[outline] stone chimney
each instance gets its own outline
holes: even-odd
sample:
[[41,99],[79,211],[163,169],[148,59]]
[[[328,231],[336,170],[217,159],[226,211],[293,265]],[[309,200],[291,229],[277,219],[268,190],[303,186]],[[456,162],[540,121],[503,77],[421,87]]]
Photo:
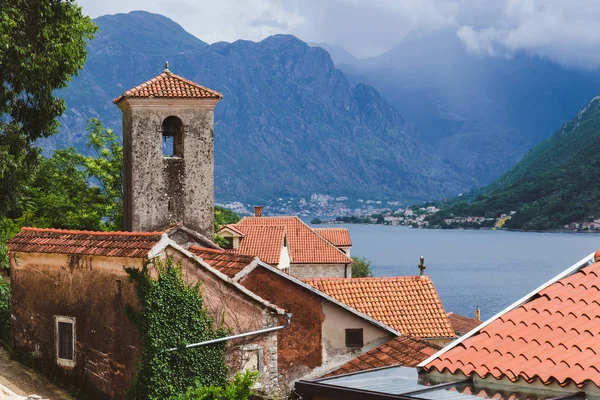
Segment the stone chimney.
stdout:
[[475,318],[477,321],[481,321],[480,312],[480,308],[477,306],[476,305]]
[[256,206],[255,205],[254,210],[255,217],[262,217],[262,212],[263,206]]
[[420,263],[419,261],[418,267],[420,270],[420,276],[424,276],[424,271],[426,268],[425,264],[424,263],[424,256],[421,256],[420,259]]

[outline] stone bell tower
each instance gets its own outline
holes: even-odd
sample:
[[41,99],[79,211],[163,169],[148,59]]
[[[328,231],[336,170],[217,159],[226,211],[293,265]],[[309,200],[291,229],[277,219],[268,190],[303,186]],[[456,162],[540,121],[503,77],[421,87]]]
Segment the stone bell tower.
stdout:
[[212,239],[214,212],[214,108],[221,98],[221,94],[171,73],[167,64],[163,72],[156,77],[124,93],[113,101],[122,110],[124,162],[124,231],[155,231],[176,223],[182,224]]

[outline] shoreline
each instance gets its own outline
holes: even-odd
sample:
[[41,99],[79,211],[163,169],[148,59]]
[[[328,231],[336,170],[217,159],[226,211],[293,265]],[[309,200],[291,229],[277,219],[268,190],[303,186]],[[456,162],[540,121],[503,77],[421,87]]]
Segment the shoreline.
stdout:
[[394,225],[370,223],[359,223],[335,221],[331,222],[324,221],[320,224],[314,224],[315,226],[320,225],[338,225],[342,224],[347,225],[370,225],[377,226],[400,227],[404,227],[412,229],[435,230],[450,230],[455,231],[459,230],[472,231],[479,231],[483,230],[488,231],[503,231],[510,232],[533,233],[558,233],[581,234],[600,234],[600,231],[584,231],[562,230],[533,230],[511,229],[501,228],[497,229],[489,228],[481,228],[477,229],[469,228],[441,228],[437,227],[425,228],[417,228],[407,225]]

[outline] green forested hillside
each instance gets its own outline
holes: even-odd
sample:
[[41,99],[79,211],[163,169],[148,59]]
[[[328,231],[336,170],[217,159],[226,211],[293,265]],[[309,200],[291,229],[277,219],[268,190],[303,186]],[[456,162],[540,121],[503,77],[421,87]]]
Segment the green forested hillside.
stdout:
[[570,121],[564,125],[549,138],[528,152],[525,157],[508,172],[487,187],[469,196],[464,196],[465,200],[452,199],[442,204],[443,210],[435,215],[430,222],[434,224],[453,216],[497,216],[502,213],[517,212],[506,224],[507,228],[534,230],[559,229],[570,223],[600,218],[600,96],[597,96]]

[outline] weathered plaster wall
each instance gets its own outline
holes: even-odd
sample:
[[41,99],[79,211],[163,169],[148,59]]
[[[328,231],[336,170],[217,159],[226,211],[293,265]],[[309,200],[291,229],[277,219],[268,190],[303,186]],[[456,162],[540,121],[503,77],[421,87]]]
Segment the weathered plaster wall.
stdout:
[[[290,268],[290,275],[291,275],[300,279],[321,278],[339,278],[350,277],[351,269],[349,265],[343,264],[297,264],[291,263]],[[346,267],[348,271],[348,276],[345,275]]]
[[280,373],[288,383],[302,376],[322,364],[322,327],[325,316],[321,310],[321,301],[320,297],[306,289],[301,287],[278,275],[259,266],[240,281],[240,283],[263,298],[275,304],[293,314],[290,326],[278,333],[278,362]]
[[[137,329],[123,312],[125,304],[139,305],[135,286],[129,282],[123,267],[143,267],[141,259],[18,253],[11,253],[11,312],[13,316],[11,327],[11,339],[16,349],[36,358],[47,371],[71,383],[94,386],[101,394],[97,398],[108,399],[123,398],[122,393],[128,386],[134,375],[141,352],[141,345]],[[55,327],[54,319],[56,315],[75,318],[75,364],[74,368],[58,366],[56,362]],[[116,280],[121,282],[121,295],[116,292]]]
[[279,260],[279,264],[276,266],[280,269],[286,270],[289,271],[290,263],[289,248],[285,245],[283,245],[281,250]]
[[[203,294],[204,303],[217,325],[222,323],[231,330],[233,334],[242,333],[285,324],[285,317],[274,314],[272,310],[265,307],[242,293],[230,284],[223,281],[175,249],[169,248],[166,253],[177,261],[181,261],[184,273],[184,278],[187,284],[192,285],[201,282],[201,290]],[[263,388],[271,393],[278,390],[279,383],[277,349],[277,331],[269,334],[258,335],[228,343],[228,363],[233,373],[242,368],[246,359],[251,356],[254,348],[263,357],[259,363],[261,376],[260,381]]]
[[[126,211],[126,224],[125,229],[135,231],[153,231],[178,222],[209,237],[213,235],[214,191],[214,102],[203,106],[171,100],[167,102],[163,99],[140,100],[128,99],[132,107],[123,111],[123,121],[125,164],[124,184]],[[184,127],[184,149],[182,158],[162,157],[162,123],[168,116],[177,116],[182,120]]]
[[[361,353],[368,349],[375,347],[388,341],[396,337],[391,333],[378,327],[340,307],[328,302],[323,302],[322,307],[325,318],[322,328],[324,363],[335,357],[352,352]],[[363,329],[363,348],[347,348],[345,345],[345,329]]]

